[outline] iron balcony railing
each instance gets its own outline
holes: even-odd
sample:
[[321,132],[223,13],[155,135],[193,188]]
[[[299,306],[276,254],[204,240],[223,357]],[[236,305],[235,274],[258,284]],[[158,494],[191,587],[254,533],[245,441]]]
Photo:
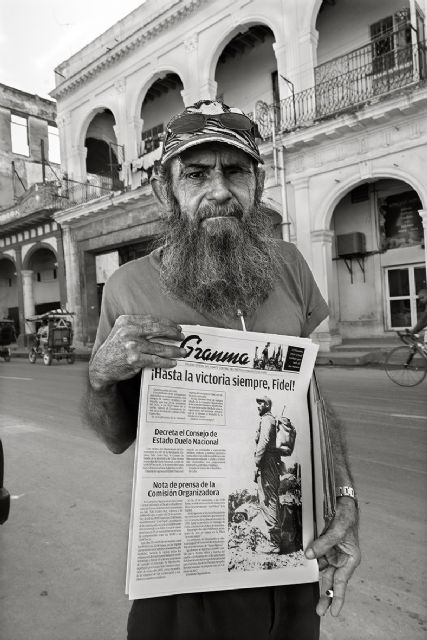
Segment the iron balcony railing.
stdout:
[[102,176],[94,174],[88,174],[86,183],[66,178],[59,181],[56,197],[59,209],[66,209],[81,204],[83,204],[102,197],[111,194],[115,191],[123,189],[123,182],[116,180],[109,176]]
[[426,72],[426,51],[425,42],[398,47],[380,54],[374,42],[315,69],[316,82],[315,86],[294,94],[278,103],[269,106],[255,115],[261,136],[265,139],[273,135],[273,126],[276,133],[293,131],[298,128],[311,125],[317,121],[359,108],[368,102],[382,98],[396,91],[409,87],[425,80]]

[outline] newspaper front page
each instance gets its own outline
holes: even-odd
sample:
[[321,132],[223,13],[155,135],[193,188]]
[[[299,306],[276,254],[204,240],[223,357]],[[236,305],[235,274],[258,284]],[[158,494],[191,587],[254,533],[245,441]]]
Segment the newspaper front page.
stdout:
[[318,347],[309,339],[194,326],[183,326],[185,339],[181,344],[188,352],[174,369],[151,368],[143,371],[135,458],[126,586],[130,600],[180,593],[311,582],[318,579],[317,561],[305,559],[303,550],[314,535],[310,430],[307,395]]

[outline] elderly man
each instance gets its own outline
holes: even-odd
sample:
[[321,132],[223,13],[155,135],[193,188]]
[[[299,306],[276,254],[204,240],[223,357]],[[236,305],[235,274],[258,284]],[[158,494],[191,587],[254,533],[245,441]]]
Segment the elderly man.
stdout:
[[[186,109],[168,123],[159,172],[152,181],[153,190],[168,224],[163,245],[148,256],[124,265],[113,274],[105,286],[100,321],[89,369],[87,418],[113,452],[121,453],[135,440],[141,369],[148,367],[174,367],[185,352],[177,346],[165,344],[161,339],[183,340],[181,323],[239,329],[241,314],[245,317],[247,330],[297,336],[308,336],[328,313],[327,307],[304,260],[294,245],[273,239],[261,198],[263,187],[262,160],[256,143],[254,123],[239,110],[214,101],[203,100]],[[337,616],[342,606],[347,582],[360,560],[357,538],[357,507],[347,464],[339,426],[331,416],[337,482],[347,495],[338,499],[337,513],[329,529],[305,550],[307,557],[317,557],[324,572],[320,600],[318,584],[188,594],[134,601],[128,620],[128,640],[217,640],[290,638],[300,640],[319,638],[319,617],[329,608]],[[334,587],[334,599],[326,597],[325,590]]]

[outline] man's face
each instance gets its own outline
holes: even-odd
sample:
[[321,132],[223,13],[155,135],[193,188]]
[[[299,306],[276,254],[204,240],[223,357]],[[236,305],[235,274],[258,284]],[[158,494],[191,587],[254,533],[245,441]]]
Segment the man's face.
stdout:
[[171,167],[173,193],[179,205],[182,215],[195,225],[200,225],[207,234],[215,233],[217,228],[235,224],[251,210],[255,203],[256,183],[255,169],[250,156],[239,150],[224,144],[201,145],[187,151],[178,158],[173,159]]
[[263,416],[266,412],[267,414],[268,408],[267,403],[264,401],[259,401],[258,404],[258,412],[260,416]]
[[182,299],[199,311],[235,320],[238,312],[250,316],[267,297],[273,288],[280,261],[277,243],[273,240],[266,208],[260,204],[263,183],[261,171],[256,168],[249,155],[225,144],[205,144],[189,150],[170,162],[159,193],[168,215],[162,256],[161,279],[165,291],[177,298]]

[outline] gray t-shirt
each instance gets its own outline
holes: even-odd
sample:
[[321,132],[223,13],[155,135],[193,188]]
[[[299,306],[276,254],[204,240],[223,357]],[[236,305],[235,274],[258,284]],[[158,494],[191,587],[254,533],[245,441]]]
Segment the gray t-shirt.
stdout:
[[[158,248],[149,255],[121,266],[109,279],[104,288],[101,314],[94,349],[94,353],[107,337],[116,320],[120,315],[149,314],[155,317],[168,319],[179,324],[190,324],[237,329],[242,329],[240,318],[224,320],[221,316],[197,311],[184,301],[175,299],[169,294],[163,292],[160,280],[160,265],[162,248]],[[265,301],[251,317],[245,319],[247,331],[307,337],[328,314],[328,307],[321,295],[306,261],[296,247],[292,243],[281,242],[280,247],[283,257],[283,268],[277,279],[273,290]]]

